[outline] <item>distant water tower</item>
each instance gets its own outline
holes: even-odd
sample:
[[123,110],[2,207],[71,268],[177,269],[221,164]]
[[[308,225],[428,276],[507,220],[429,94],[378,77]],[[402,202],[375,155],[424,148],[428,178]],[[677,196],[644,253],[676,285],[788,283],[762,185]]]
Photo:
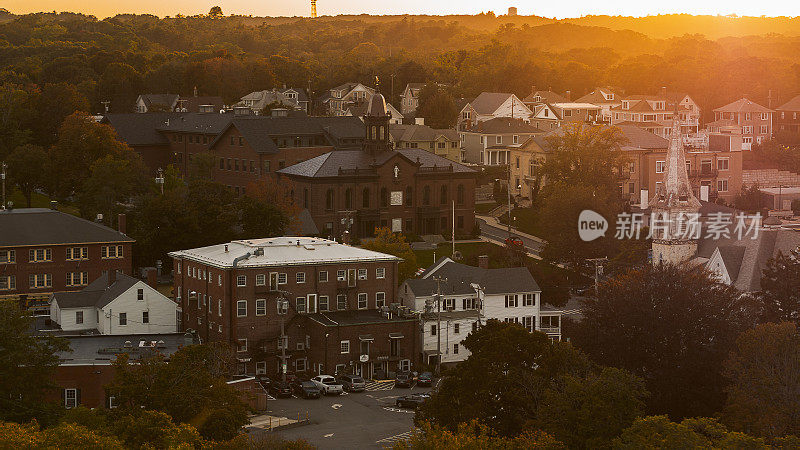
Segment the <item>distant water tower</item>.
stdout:
[[316,2],[318,0],[311,0],[311,16],[312,18],[316,18],[317,17]]
[[509,7],[508,10],[508,16],[517,16],[517,8],[515,7]]

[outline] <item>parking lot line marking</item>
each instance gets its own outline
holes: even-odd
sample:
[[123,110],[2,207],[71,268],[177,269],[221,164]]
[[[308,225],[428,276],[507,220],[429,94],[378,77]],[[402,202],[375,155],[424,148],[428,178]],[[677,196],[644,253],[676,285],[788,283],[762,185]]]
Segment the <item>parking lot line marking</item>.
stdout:
[[332,437],[334,434],[335,433],[330,433],[325,435],[322,437],[327,438]]
[[411,430],[406,432],[384,438],[377,441],[376,440],[376,444],[390,443],[394,443],[401,440],[406,440],[410,438],[413,434],[415,430]]

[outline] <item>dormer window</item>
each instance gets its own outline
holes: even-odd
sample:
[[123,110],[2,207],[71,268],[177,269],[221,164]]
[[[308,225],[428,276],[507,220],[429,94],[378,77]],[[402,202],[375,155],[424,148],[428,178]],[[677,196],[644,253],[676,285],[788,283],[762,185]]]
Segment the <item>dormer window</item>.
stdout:
[[630,108],[630,104],[629,101],[623,101],[622,104],[623,109],[628,109]]

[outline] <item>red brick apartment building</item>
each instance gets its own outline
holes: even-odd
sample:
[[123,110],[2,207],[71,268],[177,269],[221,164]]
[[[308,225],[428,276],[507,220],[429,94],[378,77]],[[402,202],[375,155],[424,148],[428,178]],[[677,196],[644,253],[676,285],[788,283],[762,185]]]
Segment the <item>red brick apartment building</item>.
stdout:
[[123,214],[119,217],[120,231],[52,209],[30,208],[0,210],[0,291],[0,299],[19,299],[23,305],[31,306],[45,302],[53,292],[79,291],[109,270],[120,271],[128,275],[132,274],[132,239],[125,235],[125,219]]
[[[194,329],[203,341],[226,341],[237,347],[241,374],[279,374],[282,354],[285,350],[288,371],[307,375],[350,371],[370,377],[378,370],[392,371],[411,366],[411,359],[417,352],[413,335],[415,319],[391,313],[388,307],[395,302],[399,258],[318,238],[280,237],[264,239],[236,241],[207,247],[177,251],[170,254],[174,261],[174,290],[178,303],[182,305],[184,330]],[[285,330],[281,335],[281,321]]]

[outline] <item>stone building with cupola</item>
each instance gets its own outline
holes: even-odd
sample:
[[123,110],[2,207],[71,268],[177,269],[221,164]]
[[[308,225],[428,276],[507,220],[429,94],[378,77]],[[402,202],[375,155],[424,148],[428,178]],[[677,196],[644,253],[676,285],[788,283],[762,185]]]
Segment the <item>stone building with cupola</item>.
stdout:
[[338,239],[372,237],[377,227],[386,227],[393,231],[420,235],[431,234],[450,234],[454,226],[456,235],[468,235],[474,227],[474,193],[478,173],[473,169],[421,149],[411,148],[392,148],[389,132],[390,116],[383,96],[377,92],[370,100],[363,118],[365,141],[360,149],[331,151],[277,171],[279,181],[291,184],[295,202],[303,211],[302,216],[313,222],[320,236]]

